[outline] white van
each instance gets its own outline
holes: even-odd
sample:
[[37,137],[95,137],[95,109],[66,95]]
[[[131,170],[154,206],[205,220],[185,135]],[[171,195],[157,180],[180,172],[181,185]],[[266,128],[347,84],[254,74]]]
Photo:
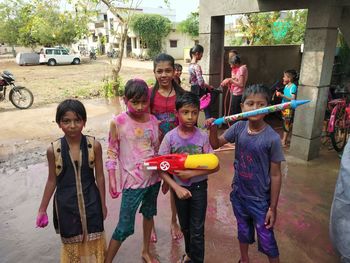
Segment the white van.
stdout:
[[51,48],[42,48],[40,54],[40,60],[39,60],[41,64],[46,64],[50,66],[53,66],[57,64],[74,64],[76,65],[80,64],[81,60],[80,58],[80,54],[70,54],[68,50],[64,48],[60,47],[55,47]]

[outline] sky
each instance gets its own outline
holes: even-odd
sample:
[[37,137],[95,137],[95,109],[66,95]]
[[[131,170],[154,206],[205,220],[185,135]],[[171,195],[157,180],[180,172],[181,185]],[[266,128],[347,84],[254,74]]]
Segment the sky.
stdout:
[[[190,13],[198,11],[199,1],[200,0],[169,0],[170,6],[171,9],[175,9],[176,11],[176,22],[179,22],[185,20]],[[165,8],[167,7],[163,0],[142,0],[142,4],[139,6],[156,8],[161,6],[161,7]]]

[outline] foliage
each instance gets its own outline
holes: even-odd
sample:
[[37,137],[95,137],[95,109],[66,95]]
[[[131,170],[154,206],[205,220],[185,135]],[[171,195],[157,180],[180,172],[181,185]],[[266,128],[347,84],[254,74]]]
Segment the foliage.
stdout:
[[89,16],[89,13],[67,12],[69,11],[61,12],[59,6],[60,1],[56,0],[51,0],[39,1],[39,0],[24,2],[20,0],[12,1],[7,2],[7,1],[0,5],[0,17],[3,22],[0,25],[0,41],[5,42],[11,45],[21,45],[33,48],[38,45],[43,46],[70,45],[87,33],[87,24]]
[[107,98],[112,98],[116,96],[123,96],[124,94],[124,83],[123,79],[119,76],[115,79],[117,80],[107,78],[103,81],[103,85],[102,87],[104,95]]
[[282,18],[280,12],[255,13],[243,15],[238,21],[238,27],[246,39],[247,44],[252,45],[265,45],[288,44],[300,44],[303,42],[306,25],[307,14],[307,10],[295,10],[293,11],[288,11],[286,16]]
[[19,8],[22,4],[21,2],[9,1],[5,1],[2,3],[0,3],[0,42],[3,42],[13,46],[17,44],[17,41],[20,23],[19,18]]
[[199,13],[197,12],[192,12],[185,20],[179,23],[177,27],[180,32],[189,34],[192,38],[195,38],[199,36]]
[[172,25],[169,19],[164,17],[160,15],[152,14],[138,14],[133,17],[131,21],[130,26],[136,34],[138,34],[149,50],[148,54],[152,59],[161,52],[162,46],[162,39],[167,36],[170,32]]

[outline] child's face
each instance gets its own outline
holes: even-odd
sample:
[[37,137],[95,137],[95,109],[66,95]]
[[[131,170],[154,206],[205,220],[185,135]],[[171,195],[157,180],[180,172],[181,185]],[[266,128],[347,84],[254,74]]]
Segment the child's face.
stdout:
[[[263,94],[259,93],[255,94],[253,94],[249,95],[243,103],[241,103],[242,112],[246,112],[269,106],[265,96]],[[249,121],[257,121],[262,120],[265,116],[266,114],[262,115],[253,116],[248,118]]]
[[182,69],[175,69],[174,76],[175,77],[181,78],[180,77],[182,73]]
[[293,81],[291,79],[290,76],[287,75],[289,74],[284,73],[283,80],[283,84],[286,85],[290,83],[291,82]]
[[85,121],[82,120],[76,113],[71,111],[67,111],[63,116],[58,124],[59,126],[65,134],[65,135],[69,137],[73,137],[80,136],[81,132],[83,129],[85,125]]
[[201,60],[202,56],[203,58],[203,53],[197,52],[195,54],[197,60]]
[[177,112],[177,116],[179,121],[179,125],[180,125],[187,128],[191,128],[195,126],[197,122],[199,113],[199,109],[193,105],[184,105],[184,106],[180,108]]
[[125,98],[124,99],[126,105],[128,109],[128,112],[134,115],[139,116],[143,114],[148,112],[149,106],[149,100],[148,96],[143,96],[142,98],[136,99],[133,98],[129,100]]
[[172,83],[172,80],[174,76],[174,69],[169,61],[162,61],[157,64],[155,69],[154,72],[155,77],[161,87],[167,88],[171,87]]

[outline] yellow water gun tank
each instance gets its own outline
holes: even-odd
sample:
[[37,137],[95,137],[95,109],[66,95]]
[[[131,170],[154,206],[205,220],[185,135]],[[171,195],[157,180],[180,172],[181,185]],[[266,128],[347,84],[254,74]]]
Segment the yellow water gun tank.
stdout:
[[200,154],[188,155],[185,161],[184,167],[187,169],[201,169],[210,170],[214,169],[218,166],[219,162],[219,161],[218,157],[214,154],[210,153],[211,154]]

